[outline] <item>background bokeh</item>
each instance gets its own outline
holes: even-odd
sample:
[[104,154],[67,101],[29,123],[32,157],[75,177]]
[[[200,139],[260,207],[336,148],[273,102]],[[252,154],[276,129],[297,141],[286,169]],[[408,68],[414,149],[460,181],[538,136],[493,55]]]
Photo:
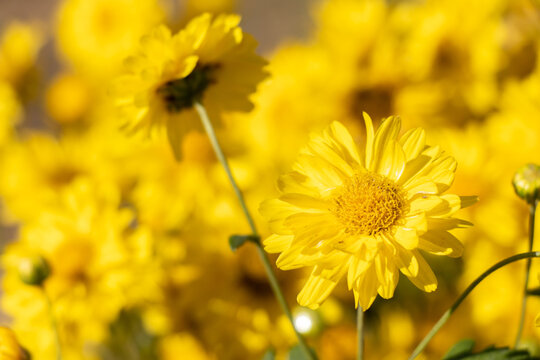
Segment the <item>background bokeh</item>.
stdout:
[[[183,138],[183,160],[177,165],[164,139],[144,142],[121,133],[106,89],[144,33],[162,21],[177,30],[200,11],[237,12],[243,15],[242,27],[259,41],[259,53],[267,57],[270,76],[253,97],[255,108],[250,114],[229,114],[219,136],[253,213],[262,200],[275,196],[276,177],[288,170],[311,132],[322,129],[333,120],[344,121],[360,144],[364,139],[361,111],[367,111],[376,122],[388,115],[401,115],[405,130],[418,125],[427,129],[428,143],[438,144],[459,161],[453,193],[479,196],[479,203],[462,213],[475,227],[454,232],[466,244],[463,258],[427,257],[439,280],[439,290],[423,294],[402,277],[393,300],[378,299],[366,315],[366,359],[404,359],[471,280],[497,261],[527,249],[527,205],[513,194],[511,180],[516,169],[528,162],[540,163],[540,75],[539,70],[540,4],[533,0],[496,0],[482,3],[463,0],[415,1],[340,0],[310,1],[198,0],[183,2],[108,0],[0,1],[0,195],[3,199],[2,306],[6,323],[14,329],[21,343],[40,359],[55,359],[54,337],[43,291],[19,281],[20,259],[41,255],[51,264],[52,273],[44,285],[59,325],[65,359],[178,359],[181,353],[187,359],[259,359],[270,348],[283,360],[296,339],[276,304],[253,246],[247,245],[232,253],[227,244],[228,236],[249,231],[225,176],[204,135],[194,132]],[[458,339],[475,338],[478,350],[491,344],[512,345],[517,331],[525,266],[524,262],[503,268],[479,286],[428,346],[424,359],[440,358]],[[295,316],[308,320],[307,337],[322,359],[355,359],[356,347],[353,298],[344,283],[317,312],[296,308]],[[534,325],[540,302],[530,297],[523,345],[537,351],[540,333]],[[301,271],[277,272],[291,306],[306,275]],[[538,286],[538,266],[533,264],[531,287]],[[257,215],[258,225],[266,236],[269,230]]]

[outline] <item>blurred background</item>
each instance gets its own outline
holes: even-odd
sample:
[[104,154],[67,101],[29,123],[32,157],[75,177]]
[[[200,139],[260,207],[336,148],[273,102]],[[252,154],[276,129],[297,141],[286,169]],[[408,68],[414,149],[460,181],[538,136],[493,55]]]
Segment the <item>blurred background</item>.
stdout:
[[[377,299],[366,315],[366,359],[404,359],[470,282],[495,262],[527,249],[528,206],[513,193],[511,182],[514,172],[525,163],[540,163],[540,4],[534,0],[494,0],[486,3],[462,0],[416,1],[346,0],[295,1],[229,0],[157,1],[102,0],[18,1],[0,0],[0,195],[2,199],[2,309],[5,322],[36,359],[55,359],[55,337],[50,320],[51,311],[57,320],[64,359],[260,359],[268,351],[285,360],[296,338],[275,302],[254,248],[248,244],[232,253],[227,237],[249,231],[226,178],[204,135],[193,131],[183,139],[181,164],[176,163],[165,141],[141,141],[121,133],[106,90],[143,34],[161,22],[177,30],[201,12],[240,12],[243,28],[259,41],[258,52],[267,59],[270,76],[252,97],[256,108],[249,114],[229,114],[219,134],[235,174],[254,214],[260,202],[277,194],[275,183],[280,173],[288,171],[312,131],[319,131],[335,119],[344,122],[361,145],[365,138],[361,113],[366,110],[376,122],[389,115],[401,115],[404,129],[422,125],[427,131],[429,144],[438,144],[459,162],[452,193],[480,196],[479,203],[461,214],[476,226],[454,233],[466,245],[463,258],[427,257],[439,280],[438,291],[426,295],[402,276],[393,300]],[[517,332],[526,264],[518,262],[495,273],[475,290],[430,344],[424,359],[440,358],[458,339],[473,338],[479,350],[491,344],[512,345]],[[276,271],[301,330],[322,359],[355,359],[356,349],[353,296],[343,283],[316,312],[296,307],[296,297],[307,275],[306,271]],[[42,257],[52,266],[42,289],[21,282],[21,263]],[[540,302],[530,297],[522,345],[538,355],[540,332],[534,325]],[[538,286],[538,265],[533,263],[531,287]],[[268,226],[257,216],[258,227],[268,236]]]

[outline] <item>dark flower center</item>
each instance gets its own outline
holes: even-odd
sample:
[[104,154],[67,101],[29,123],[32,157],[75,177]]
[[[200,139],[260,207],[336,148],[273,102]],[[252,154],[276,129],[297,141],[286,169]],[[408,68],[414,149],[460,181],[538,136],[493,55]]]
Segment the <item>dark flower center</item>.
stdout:
[[186,77],[169,81],[162,85],[157,90],[158,96],[163,100],[168,111],[172,113],[177,113],[184,109],[192,107],[195,102],[199,102],[201,101],[205,91],[210,84],[215,83],[215,80],[213,74],[220,65],[205,65],[203,66],[197,65],[193,71]]

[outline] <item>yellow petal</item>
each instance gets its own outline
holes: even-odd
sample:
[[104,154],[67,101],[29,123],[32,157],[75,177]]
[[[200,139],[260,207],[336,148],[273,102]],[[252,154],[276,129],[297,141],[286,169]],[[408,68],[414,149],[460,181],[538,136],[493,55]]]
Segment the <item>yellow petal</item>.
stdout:
[[405,156],[407,162],[419,156],[420,153],[424,150],[426,137],[425,132],[422,128],[417,128],[407,131],[400,139],[400,144],[402,145]]
[[333,140],[333,147],[338,150],[338,155],[350,164],[352,163],[357,164],[361,164],[361,162],[357,147],[352,137],[347,129],[340,122],[334,121],[330,126],[328,136]]
[[367,311],[375,299],[377,295],[377,290],[379,285],[377,279],[377,275],[374,266],[370,266],[357,280],[353,290],[355,294],[355,303],[356,309],[360,305],[363,311]]
[[369,170],[376,171],[381,168],[380,163],[383,159],[383,155],[388,146],[391,146],[390,142],[396,140],[401,126],[400,119],[396,117],[390,117],[383,120],[376,132],[375,135],[373,147],[373,160],[370,166]]
[[452,257],[460,257],[463,252],[463,244],[453,235],[446,231],[440,230],[431,230],[420,236],[419,244],[419,248],[430,253],[437,255],[444,255]]
[[396,230],[394,237],[396,241],[406,249],[415,249],[418,245],[418,235],[416,229],[412,228],[406,228],[399,226]]
[[409,277],[414,277],[418,275],[419,269],[419,265],[417,259],[411,251],[405,249],[398,244],[395,245],[396,253],[396,263],[400,270],[403,274]]
[[427,223],[426,214],[423,212],[420,213],[415,215],[405,217],[405,222],[403,226],[405,228],[410,228],[415,229],[418,235],[425,233],[427,230]]
[[269,253],[277,253],[285,251],[289,247],[292,242],[294,236],[290,235],[283,235],[273,234],[266,238],[263,242],[265,250]]
[[373,123],[371,118],[367,113],[363,112],[363,116],[366,128],[366,138],[365,161],[365,165],[366,169],[371,169],[371,165],[373,156],[374,131]]
[[305,175],[298,172],[291,172],[280,176],[278,180],[278,189],[284,193],[296,193],[305,194],[310,196],[315,197],[319,195],[319,190],[312,184],[310,179]]
[[416,195],[421,195],[438,194],[438,188],[436,184],[430,179],[426,177],[417,177],[412,181],[406,184],[404,188],[407,192],[407,198],[411,198]]
[[405,185],[409,182],[414,180],[417,177],[422,177],[425,170],[436,158],[440,155],[441,151],[439,146],[432,147],[428,147],[422,151],[422,153],[416,158],[412,160],[407,163],[402,175],[398,182],[401,185]]
[[478,197],[476,196],[460,196],[461,202],[461,208],[465,208],[469,206],[473,205],[478,201]]
[[399,278],[399,272],[396,268],[393,262],[389,261],[387,256],[384,252],[379,254],[375,258],[374,264],[378,280],[379,281],[378,292],[381,297],[388,299],[392,297]]
[[322,200],[308,195],[300,194],[291,193],[283,195],[279,198],[282,201],[289,203],[300,208],[305,209],[327,210],[330,206],[327,201]]
[[320,192],[324,192],[342,185],[344,180],[339,172],[336,168],[325,161],[324,160],[314,156],[305,154],[298,155],[297,163],[294,164],[293,169],[294,170],[304,174],[310,179]]
[[437,280],[432,270],[425,260],[419,252],[415,250],[412,251],[414,257],[417,259],[419,267],[417,276],[408,276],[409,279],[415,286],[424,291],[429,292],[436,290],[437,286]]
[[379,160],[377,168],[375,170],[376,172],[393,180],[398,180],[402,173],[405,167],[405,156],[402,149],[400,144],[396,141],[390,140],[388,142],[383,150]]
[[371,261],[367,261],[359,256],[353,256],[348,271],[347,278],[347,282],[349,290],[351,290],[353,286],[356,281],[368,268],[371,264]]
[[416,198],[410,202],[410,207],[409,214],[413,215],[419,212],[428,212],[439,205],[444,201],[438,196],[425,195]]
[[292,233],[289,227],[285,226],[284,222],[286,218],[298,212],[298,208],[290,204],[277,199],[271,199],[262,202],[259,207],[259,212],[268,222],[270,230],[274,233],[286,235],[287,234],[292,234]]
[[297,296],[297,300],[300,305],[315,309],[328,297],[344,274],[347,268],[347,260],[342,265],[335,268],[323,268],[316,266],[301,291]]

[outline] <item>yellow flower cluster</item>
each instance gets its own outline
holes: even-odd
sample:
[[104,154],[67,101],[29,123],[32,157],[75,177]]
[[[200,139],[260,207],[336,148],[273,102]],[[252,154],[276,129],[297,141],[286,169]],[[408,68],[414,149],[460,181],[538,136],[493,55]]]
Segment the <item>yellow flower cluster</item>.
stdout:
[[[368,311],[366,345],[372,359],[403,359],[454,299],[475,277],[496,261],[527,249],[527,209],[510,185],[515,170],[527,163],[540,163],[540,5],[534,0],[499,0],[479,2],[461,0],[391,1],[324,0],[314,7],[314,29],[307,39],[280,43],[266,61],[256,53],[256,41],[240,28],[240,16],[228,14],[241,0],[192,0],[182,7],[155,0],[61,0],[51,24],[13,22],[0,30],[0,175],[1,219],[5,229],[1,258],[3,271],[1,304],[21,345],[39,360],[57,359],[57,337],[65,360],[125,359],[135,352],[145,359],[242,359],[259,359],[272,348],[283,359],[296,341],[292,328],[278,307],[252,243],[231,252],[226,239],[232,234],[248,234],[249,228],[192,106],[200,102],[219,125],[217,134],[250,209],[261,207],[261,214],[254,214],[267,250],[279,267],[278,278],[288,303],[312,307],[293,313],[321,359],[347,359],[356,356],[356,337],[351,311],[355,304]],[[427,349],[427,358],[440,358],[453,343],[466,336],[474,337],[480,346],[513,341],[518,322],[515,311],[521,300],[523,263],[495,273],[480,286]],[[22,280],[30,259],[40,259],[51,269],[38,285]],[[540,344],[540,331],[532,326],[540,304],[530,301],[523,337],[533,344]],[[475,200],[451,194],[480,195],[481,203],[455,213]],[[165,134],[147,142],[125,133],[155,134]],[[14,335],[0,332],[0,344],[12,345]],[[476,225],[467,231],[454,230],[470,223]]]

